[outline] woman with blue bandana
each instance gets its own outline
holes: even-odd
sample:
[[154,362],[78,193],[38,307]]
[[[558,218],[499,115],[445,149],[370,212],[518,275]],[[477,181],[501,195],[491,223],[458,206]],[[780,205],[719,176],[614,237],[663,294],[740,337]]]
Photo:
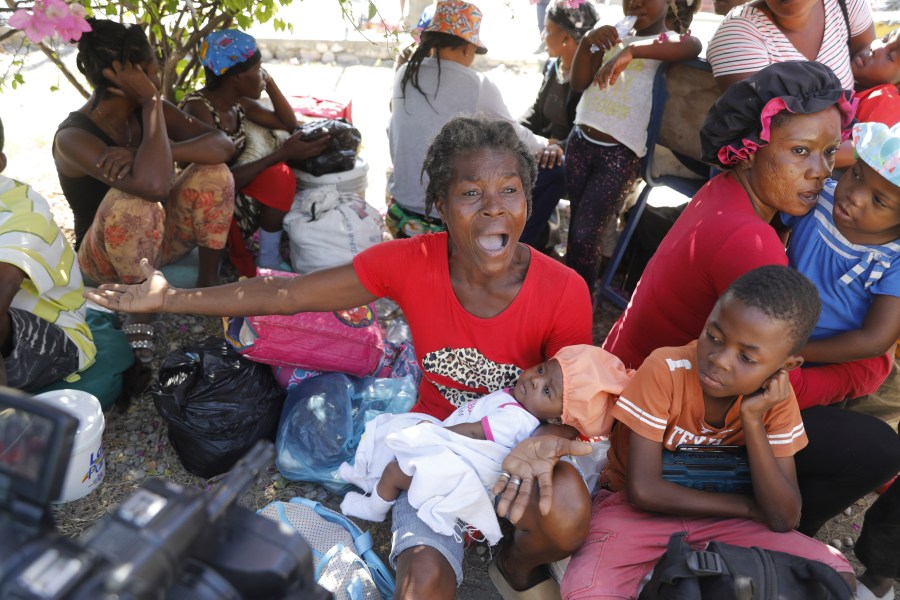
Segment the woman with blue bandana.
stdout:
[[[292,204],[296,189],[295,175],[285,162],[317,156],[323,151],[328,140],[327,135],[312,141],[305,141],[299,133],[288,138],[283,145],[267,156],[241,164],[237,163],[247,144],[245,125],[247,120],[268,129],[292,132],[299,126],[292,108],[272,77],[262,68],[260,52],[253,37],[240,31],[231,29],[212,32],[201,43],[199,59],[205,70],[206,86],[186,96],[181,103],[182,109],[199,120],[224,132],[234,141],[235,151],[229,162],[236,188],[235,217],[229,236],[229,253],[242,274],[254,275],[253,265],[235,258],[244,255],[244,242],[259,228],[259,252],[256,263],[259,267],[283,268],[279,252],[283,219]],[[258,102],[264,90],[271,102],[272,108]]]

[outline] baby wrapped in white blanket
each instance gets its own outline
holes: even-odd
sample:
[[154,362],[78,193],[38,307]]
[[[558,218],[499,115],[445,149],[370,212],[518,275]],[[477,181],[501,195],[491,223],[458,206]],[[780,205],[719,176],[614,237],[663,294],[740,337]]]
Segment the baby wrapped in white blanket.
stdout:
[[341,505],[343,514],[381,522],[402,490],[408,490],[408,499],[422,520],[438,533],[454,536],[458,520],[480,531],[493,546],[502,536],[489,491],[500,475],[502,462],[512,447],[531,435],[542,421],[561,422],[575,427],[584,440],[608,435],[612,421],[608,410],[631,376],[618,359],[598,347],[579,345],[562,349],[551,359],[524,371],[512,389],[494,392],[460,407],[443,422],[424,414],[381,415],[368,423],[353,464],[345,463],[340,468],[341,477],[369,494],[348,493]]

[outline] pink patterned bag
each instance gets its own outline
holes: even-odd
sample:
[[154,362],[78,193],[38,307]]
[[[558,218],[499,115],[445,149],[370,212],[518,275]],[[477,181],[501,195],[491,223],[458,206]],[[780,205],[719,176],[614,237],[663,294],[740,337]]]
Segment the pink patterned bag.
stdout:
[[[241,354],[251,360],[276,366],[293,367],[316,371],[332,371],[358,376],[372,375],[379,366],[384,351],[383,336],[371,304],[356,308],[331,312],[313,312],[290,315],[273,315],[224,318],[225,338]],[[292,277],[297,274],[261,268],[256,271],[258,276]]]

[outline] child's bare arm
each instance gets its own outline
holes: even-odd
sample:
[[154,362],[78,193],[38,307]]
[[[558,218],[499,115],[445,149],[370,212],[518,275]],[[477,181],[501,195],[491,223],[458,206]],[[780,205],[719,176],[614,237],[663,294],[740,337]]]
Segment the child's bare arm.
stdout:
[[755,500],[747,495],[702,491],[689,488],[662,479],[662,444],[644,437],[631,430],[626,476],[628,499],[632,505],[642,510],[689,517],[739,517],[759,520],[759,508]]
[[666,62],[677,62],[697,58],[702,48],[702,44],[699,39],[692,36],[682,36],[679,41],[667,41],[645,40],[627,45],[598,70],[594,78],[595,82],[602,88],[615,84],[619,76],[633,59],[651,59]]
[[869,308],[861,329],[853,330],[824,339],[809,342],[801,353],[807,362],[826,363],[841,363],[879,356],[891,349],[900,336],[900,297],[878,294],[875,298]]
[[483,426],[480,421],[473,423],[462,423],[445,427],[447,429],[461,435],[475,439],[481,440],[485,440],[486,437]]
[[793,457],[774,457],[763,422],[763,417],[768,410],[792,397],[788,371],[780,370],[764,383],[761,392],[744,398],[741,404],[741,417],[756,502],[762,514],[762,519],[774,531],[787,531],[793,529],[800,520],[801,500]]
[[[604,25],[594,29],[584,36],[579,43],[572,66],[570,85],[574,91],[579,92],[584,90],[591,85],[595,74],[602,64],[604,52],[620,42],[618,33],[614,26]],[[592,46],[598,49],[591,52]]]

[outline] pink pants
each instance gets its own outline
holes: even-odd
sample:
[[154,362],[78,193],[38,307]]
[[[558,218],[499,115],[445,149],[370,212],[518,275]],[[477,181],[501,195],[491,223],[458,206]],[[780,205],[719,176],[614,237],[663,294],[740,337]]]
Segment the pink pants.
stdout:
[[756,546],[766,549],[784,552],[823,562],[840,572],[853,572],[850,564],[838,550],[795,531],[781,533],[773,532],[763,524],[746,519],[686,518],[641,511],[630,506],[624,491],[615,493],[602,489],[594,500],[589,534],[584,544],[572,557],[562,581],[561,592],[564,599],[636,598],[640,581],[652,568],[665,551],[670,534],[687,530],[686,542],[696,549],[702,549],[712,540],[744,547]]

